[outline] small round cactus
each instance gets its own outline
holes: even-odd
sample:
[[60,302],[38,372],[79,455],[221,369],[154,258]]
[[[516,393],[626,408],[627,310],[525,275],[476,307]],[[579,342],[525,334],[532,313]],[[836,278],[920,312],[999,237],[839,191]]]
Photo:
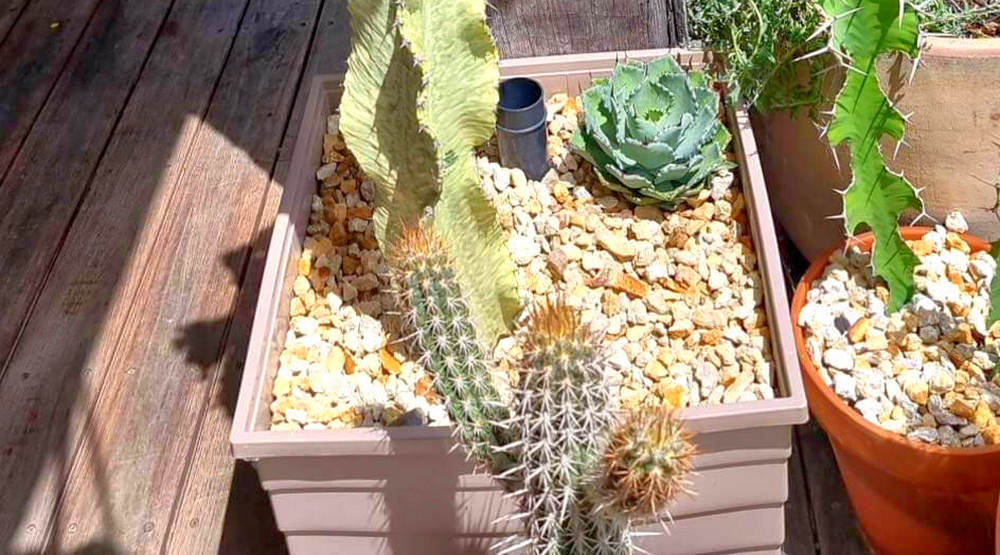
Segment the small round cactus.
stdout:
[[690,435],[682,429],[681,423],[669,407],[643,408],[630,413],[625,418],[612,432],[604,452],[601,481],[602,490],[610,505],[633,518],[655,516],[666,507],[681,493],[691,494],[689,476],[695,449],[690,440]]

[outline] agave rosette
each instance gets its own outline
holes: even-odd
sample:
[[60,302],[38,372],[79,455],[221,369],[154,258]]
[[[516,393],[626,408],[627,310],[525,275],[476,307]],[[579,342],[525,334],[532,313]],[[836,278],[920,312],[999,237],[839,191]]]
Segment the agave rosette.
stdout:
[[714,171],[731,166],[724,156],[731,136],[718,117],[720,99],[707,76],[699,71],[685,72],[672,57],[664,57],[646,64],[633,61],[619,62],[610,78],[595,79],[593,85],[582,94],[584,120],[571,142],[575,151],[593,165],[600,180],[608,187],[622,193],[637,205],[658,203],[670,209],[704,189]]

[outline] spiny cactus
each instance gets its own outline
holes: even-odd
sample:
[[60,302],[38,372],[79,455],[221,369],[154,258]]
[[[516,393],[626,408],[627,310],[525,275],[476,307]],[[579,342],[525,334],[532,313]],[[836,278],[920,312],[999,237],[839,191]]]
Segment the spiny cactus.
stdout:
[[422,357],[422,362],[435,378],[435,388],[446,400],[457,438],[478,466],[498,475],[508,471],[514,464],[513,457],[496,448],[509,442],[497,424],[507,419],[509,413],[492,381],[492,365],[478,340],[451,260],[442,241],[423,226],[406,227],[388,254],[394,286],[415,346]]
[[885,136],[902,142],[907,121],[881,89],[876,62],[883,55],[898,52],[912,57],[918,55],[918,17],[911,3],[897,0],[822,0],[822,8],[831,20],[830,40],[827,48],[846,69],[844,84],[836,99],[832,119],[825,132],[832,147],[846,141],[851,153],[852,182],[843,193],[845,227],[848,234],[855,234],[862,225],[870,227],[875,237],[872,260],[875,274],[887,282],[890,294],[889,311],[897,311],[911,298],[915,290],[913,273],[920,260],[906,245],[898,229],[898,220],[905,210],[923,211],[923,203],[916,189],[901,175],[893,172],[886,166],[880,144]]
[[[494,134],[499,74],[498,55],[485,20],[486,0],[349,0],[351,19],[351,50],[340,108],[340,125],[346,144],[375,188],[375,235],[384,251],[388,251],[404,227],[415,224],[429,207],[434,210],[433,228],[451,254],[457,279],[461,283],[479,339],[489,345],[506,332],[519,308],[513,266],[494,210],[482,192],[473,151]],[[490,279],[479,279],[485,271]]]
[[520,381],[514,393],[513,410],[508,426],[515,436],[516,452],[520,460],[519,476],[521,504],[532,553],[541,554],[583,553],[590,554],[614,554],[631,552],[627,521],[602,512],[594,497],[587,490],[587,483],[616,415],[611,408],[609,391],[603,373],[608,358],[598,336],[580,321],[578,313],[559,301],[538,306],[523,332],[525,353],[519,367]]
[[623,422],[613,430],[604,452],[600,485],[603,495],[611,506],[632,518],[644,518],[656,515],[663,510],[681,493],[691,493],[688,477],[692,468],[692,460],[695,450],[690,441],[690,435],[685,432],[672,410],[665,407],[643,409],[629,413]]
[[685,477],[690,468],[691,448],[677,421],[668,413],[635,413],[618,426],[604,372],[609,357],[599,335],[581,322],[579,315],[560,300],[538,305],[521,333],[524,357],[515,363],[520,375],[510,407],[504,403],[492,379],[493,363],[478,341],[446,246],[425,223],[405,228],[388,254],[393,282],[415,347],[435,379],[435,388],[446,400],[458,440],[480,467],[487,469],[519,500],[521,512],[509,517],[524,519],[526,539],[510,538],[505,551],[525,547],[534,555],[624,555],[632,552],[630,528],[632,519],[654,517],[681,491],[688,491]]

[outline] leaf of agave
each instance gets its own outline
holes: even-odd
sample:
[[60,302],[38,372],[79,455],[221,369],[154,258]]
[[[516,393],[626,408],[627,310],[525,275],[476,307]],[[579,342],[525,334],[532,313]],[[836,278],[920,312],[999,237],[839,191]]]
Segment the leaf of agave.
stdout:
[[614,117],[610,112],[603,100],[607,90],[605,86],[594,86],[583,93],[582,97],[583,101],[585,124],[595,142],[595,145],[602,149],[609,158],[613,156],[614,147],[611,140],[616,135]]
[[647,189],[653,190],[652,181],[644,175],[633,170],[628,173],[623,172],[615,164],[608,164],[604,169],[611,174],[620,182],[627,187],[634,190]]
[[[411,53],[401,46],[401,40],[393,27],[398,8],[393,0],[351,0],[348,5],[351,16],[352,45],[340,108],[341,114],[340,127],[346,143],[365,173],[375,184],[375,222],[377,240],[385,248],[387,235],[395,236],[404,221],[413,221],[421,216],[425,207],[436,199],[439,193],[438,176],[433,139],[420,125],[413,110],[422,82],[422,69],[415,65]],[[406,183],[406,195],[396,195],[398,183]]]
[[670,105],[665,118],[663,119],[661,128],[665,129],[675,127],[681,124],[686,114],[692,114],[696,112],[695,99],[689,86],[683,74],[662,75],[656,83],[670,93],[672,97],[672,104]]
[[692,169],[693,166],[701,163],[703,158],[700,154],[697,154],[682,163],[676,164],[668,164],[662,167],[657,173],[654,179],[657,191],[662,189],[663,185],[667,185],[684,179]]
[[675,145],[675,156],[679,159],[685,159],[694,155],[709,136],[715,133],[717,125],[721,125],[716,116],[716,113],[708,110],[702,110],[695,114],[692,123],[681,132],[681,141]]
[[[571,138],[570,145],[573,151],[591,163],[599,179],[606,185],[613,182],[615,178],[604,168],[614,165],[614,159],[605,152],[602,147],[596,144],[592,135],[583,133],[578,130]],[[616,190],[620,190],[624,187],[612,187]]]
[[829,141],[835,145],[847,140],[851,154],[852,181],[845,195],[845,225],[848,233],[854,234],[862,224],[870,227],[875,235],[873,258],[875,274],[885,279],[890,289],[889,311],[898,310],[914,293],[913,272],[919,259],[908,249],[898,231],[898,220],[903,211],[910,208],[920,210],[923,204],[910,184],[903,178],[886,169],[879,143],[885,134],[900,139],[905,129],[905,122],[899,113],[892,107],[879,86],[876,62],[880,55],[897,50],[913,57],[917,52],[918,27],[916,14],[909,4],[902,4],[897,0],[823,0],[823,10],[833,19],[832,38],[834,48],[849,55],[852,68],[846,72],[845,82],[836,100],[833,119],[828,132]]
[[650,143],[646,144],[626,136],[626,140],[619,145],[619,149],[627,156],[636,161],[639,167],[654,173],[659,168],[674,161],[674,154],[671,146],[663,143]]
[[417,116],[437,143],[441,193],[434,212],[434,226],[445,242],[454,261],[459,281],[468,300],[480,339],[487,345],[493,345],[498,336],[505,333],[519,308],[514,267],[493,209],[481,190],[473,149],[490,138],[494,131],[499,78],[498,55],[485,20],[485,0],[467,0],[460,2],[443,2],[432,0],[407,0],[400,13],[400,33],[423,69],[425,85],[417,103]]
[[1000,239],[992,244],[991,249],[991,255],[997,263],[997,268],[992,279],[990,291],[991,301],[991,308],[988,320],[988,326],[1000,320]]
[[648,63],[646,70],[647,78],[652,81],[659,82],[663,76],[678,75],[683,76],[683,70],[674,58],[670,56],[664,56]]
[[625,103],[634,94],[644,80],[645,72],[644,64],[631,62],[625,62],[615,66],[612,76],[609,82],[611,87],[610,91],[618,103]]

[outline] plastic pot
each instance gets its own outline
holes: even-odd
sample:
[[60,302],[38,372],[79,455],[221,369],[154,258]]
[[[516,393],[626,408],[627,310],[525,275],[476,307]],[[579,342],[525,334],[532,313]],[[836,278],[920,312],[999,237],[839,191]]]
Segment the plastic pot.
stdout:
[[[813,280],[821,277],[830,256],[835,250],[845,248],[843,243],[815,260],[797,287],[792,304],[792,323],[810,411],[829,436],[846,489],[862,530],[871,546],[882,555],[988,554],[993,552],[1000,481],[1000,446],[968,448],[948,448],[914,442],[870,423],[835,394],[821,379],[807,351],[803,329],[798,324],[798,316],[806,301],[806,295]],[[930,228],[906,227],[901,230],[905,240],[919,239]],[[965,235],[973,251],[988,249],[988,243],[978,238]],[[870,249],[874,239],[870,232],[857,237],[863,248]]]

